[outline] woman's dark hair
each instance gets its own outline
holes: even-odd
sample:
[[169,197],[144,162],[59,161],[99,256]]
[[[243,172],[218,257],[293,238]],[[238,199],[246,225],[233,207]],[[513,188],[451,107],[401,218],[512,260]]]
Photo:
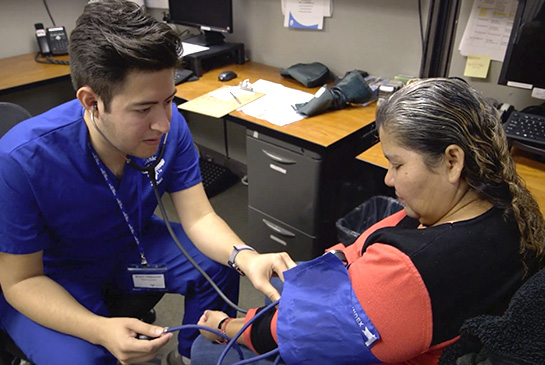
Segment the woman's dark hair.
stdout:
[[460,79],[435,78],[421,80],[408,84],[378,106],[376,118],[377,129],[381,128],[383,132],[391,135],[404,147],[422,154],[427,167],[431,169],[442,160],[446,148],[453,144],[462,148],[465,154],[464,168],[461,176],[478,195],[504,211],[504,215],[514,217],[521,233],[521,250],[530,249],[540,255],[545,252],[545,223],[537,203],[517,173],[510,152],[497,109],[477,91]]
[[122,0],[104,0],[87,4],[82,14],[77,20],[75,29],[71,32],[69,49],[71,73],[73,87],[77,90],[83,86],[89,86],[104,102],[106,111],[109,111],[110,103],[116,91],[123,86],[127,76],[130,72],[149,71],[157,71],[169,68],[173,68],[178,65],[182,47],[180,38],[175,31],[166,24],[159,22],[134,2]]

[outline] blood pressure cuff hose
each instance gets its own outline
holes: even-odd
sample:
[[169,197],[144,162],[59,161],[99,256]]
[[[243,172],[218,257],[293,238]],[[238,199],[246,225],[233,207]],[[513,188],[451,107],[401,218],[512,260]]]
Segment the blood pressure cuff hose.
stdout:
[[378,332],[361,306],[353,290],[346,267],[334,254],[327,253],[311,261],[300,264],[284,273],[285,281],[278,311],[277,330],[278,345],[282,359],[288,364],[375,364],[380,362],[369,350],[380,337]]

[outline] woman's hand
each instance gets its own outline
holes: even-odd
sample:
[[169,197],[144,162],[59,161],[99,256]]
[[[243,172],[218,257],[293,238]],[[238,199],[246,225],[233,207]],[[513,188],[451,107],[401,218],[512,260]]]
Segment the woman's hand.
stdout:
[[[208,327],[217,331],[219,331],[218,324],[224,319],[230,317],[226,313],[219,311],[210,310],[206,310],[200,318],[197,324],[199,325]],[[200,329],[201,335],[210,341],[223,340],[219,336],[212,332],[206,330]]]

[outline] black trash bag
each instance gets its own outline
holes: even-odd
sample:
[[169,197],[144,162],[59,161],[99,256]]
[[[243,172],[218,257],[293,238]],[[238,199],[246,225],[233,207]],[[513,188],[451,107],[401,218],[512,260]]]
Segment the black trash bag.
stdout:
[[337,235],[338,240],[346,246],[351,244],[369,227],[386,217],[403,209],[403,205],[396,199],[385,196],[374,196],[357,207],[343,217],[336,221]]
[[371,100],[374,96],[373,92],[359,70],[355,70],[346,74],[346,76],[335,85],[329,89],[325,84],[315,95],[315,97],[308,102],[294,105],[296,111],[301,114],[308,116],[312,116],[323,112],[327,110],[335,110],[347,107],[350,103],[361,104]]
[[289,77],[294,79],[298,81],[305,86],[310,88],[315,87],[321,85],[326,82],[329,77],[329,70],[326,66],[321,63],[317,62],[306,64],[300,63],[293,65],[286,69],[282,67],[279,71],[283,77]]

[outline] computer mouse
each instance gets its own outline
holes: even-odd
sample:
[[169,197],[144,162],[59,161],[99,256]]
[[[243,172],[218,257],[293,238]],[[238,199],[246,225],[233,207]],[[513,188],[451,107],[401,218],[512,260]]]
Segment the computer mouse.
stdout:
[[228,81],[233,79],[237,77],[237,74],[233,71],[228,70],[226,71],[222,71],[218,76],[218,80],[223,81]]

